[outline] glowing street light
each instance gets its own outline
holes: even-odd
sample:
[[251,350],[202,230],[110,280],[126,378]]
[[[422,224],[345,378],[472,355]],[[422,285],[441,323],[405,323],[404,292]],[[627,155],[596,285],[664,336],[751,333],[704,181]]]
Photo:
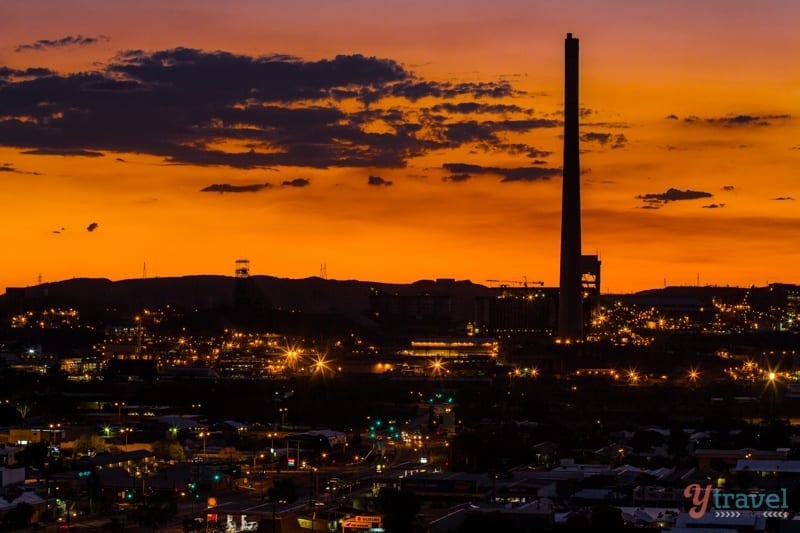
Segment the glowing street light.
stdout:
[[766,375],[767,379],[767,383],[765,386],[765,390],[767,387],[771,390],[769,391],[770,397],[770,420],[774,419],[774,408],[775,398],[777,393],[777,389],[776,382],[778,380],[778,376],[775,370],[770,369]]
[[698,382],[700,376],[700,372],[694,368],[691,368],[688,373],[688,378],[693,388],[697,384],[697,380]]
[[319,355],[317,357],[312,365],[313,371],[315,373],[321,373],[323,374],[330,369],[328,365],[328,361],[324,355]]
[[444,362],[443,364],[442,360],[437,358],[432,361],[430,365],[431,366],[432,372],[434,375],[438,375],[442,373],[445,369]]
[[283,349],[283,353],[286,361],[286,364],[289,368],[294,369],[297,362],[302,354],[302,350],[295,345],[287,346]]

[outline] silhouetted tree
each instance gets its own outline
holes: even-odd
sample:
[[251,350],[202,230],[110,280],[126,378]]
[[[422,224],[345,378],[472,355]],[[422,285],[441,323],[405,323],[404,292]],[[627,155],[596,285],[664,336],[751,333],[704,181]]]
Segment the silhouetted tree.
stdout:
[[151,448],[152,451],[157,458],[170,460],[181,461],[185,461],[185,451],[179,442],[174,438],[169,438],[156,441],[152,443]]
[[105,452],[109,450],[109,448],[105,440],[98,435],[89,433],[86,433],[79,436],[75,443],[74,452],[79,455],[87,454],[91,452],[96,453]]

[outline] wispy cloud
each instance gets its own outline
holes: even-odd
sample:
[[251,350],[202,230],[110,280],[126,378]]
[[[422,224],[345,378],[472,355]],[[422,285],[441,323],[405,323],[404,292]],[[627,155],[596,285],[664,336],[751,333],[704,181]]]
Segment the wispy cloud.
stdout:
[[9,163],[0,164],[0,172],[6,172],[22,174],[33,175],[40,175],[40,172],[30,171],[26,171],[18,169],[13,165]]
[[213,184],[204,188],[199,192],[217,192],[221,194],[224,193],[251,193],[260,191],[272,187],[270,183],[251,184],[243,185],[234,185],[225,183],[223,184]]
[[[695,115],[690,115],[683,118],[682,122],[688,124],[702,124],[727,127],[766,126],[770,125],[775,121],[787,120],[793,118],[789,113],[766,114],[747,114],[743,113],[737,114],[733,113],[729,115],[713,117],[702,117]],[[672,114],[665,117],[670,120],[682,120],[676,115]]]
[[57,48],[69,46],[84,46],[93,45],[102,42],[106,42],[110,40],[109,36],[102,35],[95,37],[86,37],[79,34],[75,36],[67,36],[57,39],[44,39],[38,40],[32,43],[22,44],[18,45],[15,49],[16,52],[35,51],[41,51],[52,48]]
[[595,142],[602,146],[607,146],[613,149],[622,148],[627,144],[627,139],[624,134],[619,134],[596,132],[587,132],[580,136],[581,140],[588,143]]
[[48,148],[38,148],[31,150],[23,151],[22,154],[29,155],[51,155],[66,156],[89,157],[102,157],[105,155],[101,152],[81,149],[70,149]]
[[670,202],[692,200],[704,198],[709,198],[713,196],[711,193],[702,191],[688,190],[682,190],[674,188],[669,188],[666,192],[660,193],[647,193],[636,196],[636,199],[642,200],[645,205],[641,207],[650,209],[654,208],[658,208]]

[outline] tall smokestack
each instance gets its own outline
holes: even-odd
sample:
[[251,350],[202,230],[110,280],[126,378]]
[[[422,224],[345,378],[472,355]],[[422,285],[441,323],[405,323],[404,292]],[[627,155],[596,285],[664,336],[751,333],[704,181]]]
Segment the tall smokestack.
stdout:
[[564,148],[562,194],[562,209],[558,337],[563,341],[579,341],[583,339],[581,279],[581,228],[580,195],[579,126],[579,40],[568,33],[565,40],[565,89],[564,112]]

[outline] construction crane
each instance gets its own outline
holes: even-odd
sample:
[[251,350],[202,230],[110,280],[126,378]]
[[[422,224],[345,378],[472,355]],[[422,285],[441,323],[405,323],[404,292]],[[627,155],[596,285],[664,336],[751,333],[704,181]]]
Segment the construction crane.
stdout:
[[545,286],[543,281],[531,281],[529,282],[527,276],[523,276],[523,280],[507,280],[489,279],[485,281],[492,283],[500,283],[504,287],[510,284],[519,285],[523,287],[527,288],[529,284],[541,286]]

